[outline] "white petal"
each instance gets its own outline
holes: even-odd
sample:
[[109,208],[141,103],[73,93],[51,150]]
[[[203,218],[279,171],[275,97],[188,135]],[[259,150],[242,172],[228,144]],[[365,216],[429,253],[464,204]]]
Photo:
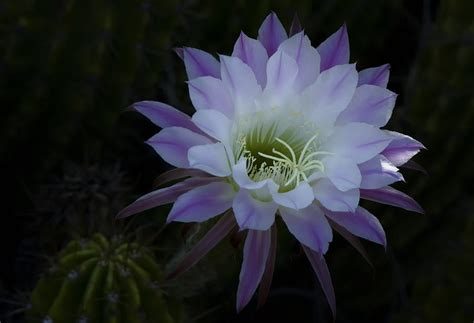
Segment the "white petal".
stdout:
[[193,115],[192,120],[203,132],[223,143],[227,145],[230,144],[230,139],[232,126],[233,122],[223,114],[221,112],[214,110],[199,110]]
[[327,179],[321,179],[312,184],[312,186],[315,198],[326,208],[333,211],[342,212],[354,212],[359,202],[360,193],[358,189],[353,189],[343,192],[337,189],[331,181]]
[[205,76],[203,77],[196,78],[188,82],[189,92],[192,103],[196,110],[205,109],[211,109],[219,111],[232,119],[234,109],[232,100],[227,88],[221,80],[210,76]]
[[325,167],[325,174],[337,188],[342,191],[346,191],[352,189],[360,187],[361,179],[361,174],[357,164],[350,159],[342,157],[334,156],[330,156],[323,159],[323,163]]
[[266,101],[271,107],[276,106],[282,106],[293,96],[295,92],[293,88],[294,82],[298,73],[298,67],[294,59],[289,56],[283,51],[280,48],[269,60],[267,66],[267,84],[263,94]]
[[190,167],[202,170],[206,172],[215,176],[222,177],[229,176],[231,173],[231,171],[227,157],[226,149],[222,143],[214,143],[216,144],[201,145],[190,148],[188,152],[188,158]]
[[403,176],[398,172],[398,168],[393,165],[388,159],[381,155],[379,155],[364,163],[359,165],[360,170],[362,175],[362,179],[360,187],[364,189],[376,189],[384,187],[396,182],[404,180]]
[[272,182],[270,182],[274,185],[269,185],[269,189],[271,194],[274,201],[280,205],[290,208],[295,209],[302,209],[306,207],[312,203],[314,199],[313,191],[311,187],[308,183],[304,182],[300,183],[297,187],[290,191],[282,193],[278,192],[278,186]]
[[241,189],[236,195],[234,199],[233,206],[234,214],[241,230],[245,229],[264,230],[268,230],[274,222],[275,215],[278,205],[272,201],[268,202],[265,202],[255,199],[247,189]]

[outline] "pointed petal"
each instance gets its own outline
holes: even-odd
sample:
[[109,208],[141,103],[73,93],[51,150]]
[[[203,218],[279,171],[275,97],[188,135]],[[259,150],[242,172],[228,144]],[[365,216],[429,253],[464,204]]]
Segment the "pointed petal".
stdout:
[[362,256],[368,263],[372,268],[374,266],[373,265],[365,248],[362,244],[358,237],[355,236],[346,229],[335,222],[328,218],[328,222],[329,222],[333,230],[337,232],[353,246]]
[[298,69],[298,73],[295,81],[294,88],[297,93],[301,91],[311,84],[314,83],[319,75],[320,57],[316,49],[312,47],[308,37],[304,35],[304,32],[301,32],[286,40],[281,44],[279,49],[283,51],[296,62]]
[[199,129],[194,125],[189,116],[171,106],[161,102],[155,101],[141,101],[135,103],[132,105],[135,110],[143,115],[156,125],[162,128],[171,127],[179,127],[186,128],[193,131],[200,133]]
[[334,320],[336,316],[336,300],[333,286],[329,270],[322,254],[314,251],[307,247],[303,246],[303,249],[320,283],[327,300],[332,312]]
[[324,149],[328,151],[351,159],[358,163],[362,163],[374,157],[384,150],[389,144],[392,139],[387,133],[373,126],[363,123],[350,123],[336,128],[333,135],[330,137],[324,145]]
[[295,13],[290,27],[289,37],[290,37],[302,31],[303,29],[297,13]]
[[258,307],[263,306],[268,296],[273,276],[275,264],[276,257],[277,243],[277,226],[273,225],[271,228],[271,240],[269,254],[265,267],[265,269],[260,285],[258,299]]
[[166,162],[174,166],[184,168],[189,167],[188,156],[188,151],[192,146],[207,144],[211,143],[210,139],[188,129],[179,127],[170,127],[162,130],[157,134],[150,138],[146,143],[150,145]]
[[343,192],[338,190],[330,180],[323,178],[312,184],[313,190],[314,195],[317,200],[326,208],[333,211],[346,212],[354,212],[359,202],[359,189],[353,189]]
[[298,73],[298,67],[294,59],[287,55],[283,50],[279,49],[268,61],[266,72],[267,72],[267,83],[264,92],[264,97],[270,106],[283,106],[289,98],[293,97],[294,93],[293,85]]
[[172,186],[156,190],[142,196],[118,213],[116,217],[119,218],[124,218],[137,213],[159,206],[174,202],[179,196],[197,187],[209,184],[210,178],[195,179],[191,178]]
[[198,49],[187,47],[183,47],[183,58],[185,65],[186,70],[189,80],[202,76],[212,76],[218,78],[220,77],[220,65],[216,58],[210,54],[204,51]]
[[225,144],[230,146],[230,137],[233,123],[230,119],[220,112],[216,110],[200,110],[193,115],[192,120],[203,132],[212,137]]
[[322,128],[331,128],[338,116],[347,106],[351,100],[355,91],[357,82],[357,72],[353,64],[349,65],[338,65],[321,73],[318,77],[315,83],[306,88],[301,95],[299,105],[303,107],[307,114],[315,124]]
[[382,245],[386,247],[386,242],[387,244],[385,233],[378,219],[365,209],[359,206],[354,213],[342,212],[332,212],[326,209],[326,216],[355,235],[368,240]]
[[318,51],[321,57],[321,71],[326,70],[336,65],[348,64],[349,62],[350,49],[349,48],[349,43],[346,25],[344,24],[341,28],[329,37],[317,47],[317,51]]
[[193,266],[200,260],[221,241],[224,237],[228,235],[233,228],[235,227],[236,223],[231,211],[229,211],[221,217],[221,218],[206,234],[187,254],[176,267],[174,271],[167,276],[167,279],[172,279],[180,275],[185,272]]
[[269,188],[271,194],[274,201],[280,205],[288,208],[295,209],[302,209],[307,207],[313,202],[314,198],[313,191],[310,185],[306,182],[301,182],[297,187],[290,191],[282,193],[278,192],[278,186],[273,183],[275,185],[270,185]]
[[230,185],[224,182],[214,182],[191,190],[180,196],[174,204],[167,218],[167,223],[174,221],[179,222],[201,222],[218,215],[229,209],[232,205],[232,201],[235,193]]
[[332,240],[332,230],[322,210],[317,205],[313,204],[304,209],[298,210],[294,210],[286,208],[281,208],[280,212],[283,220],[291,233],[297,238],[299,242],[317,252],[324,254],[328,250],[329,244]]
[[256,98],[261,95],[262,90],[255,77],[255,75],[250,67],[239,59],[240,58],[235,57],[220,55],[221,65],[221,76],[224,83],[232,97],[236,114],[243,113],[250,111],[254,111]]
[[388,134],[393,137],[392,141],[389,144],[384,150],[382,154],[396,166],[401,166],[407,162],[422,149],[425,149],[424,145],[418,141],[406,135],[399,133],[391,131],[387,131]]
[[404,179],[402,174],[398,172],[398,168],[393,165],[390,161],[381,155],[379,155],[364,163],[359,165],[360,170],[362,175],[362,179],[360,187],[364,189],[375,189],[387,186],[394,183],[398,181],[403,181]]
[[227,159],[226,149],[222,143],[216,143],[214,144],[202,145],[191,147],[188,152],[188,158],[190,167],[202,170],[212,175],[220,177],[225,177],[231,175],[231,169]]
[[233,210],[238,224],[241,230],[245,229],[262,230],[264,231],[269,229],[274,222],[278,205],[272,201],[268,202],[264,202],[256,199],[252,196],[248,190],[244,189],[240,189],[233,201]]
[[238,57],[246,64],[251,67],[259,84],[264,87],[266,83],[266,67],[268,59],[268,55],[266,50],[261,43],[257,40],[250,38],[242,32],[239,37],[234,46],[232,56]]
[[188,82],[190,98],[196,110],[207,109],[217,110],[229,117],[232,117],[234,109],[232,100],[227,88],[220,79],[209,76],[205,76],[196,78]]
[[153,187],[158,187],[173,181],[187,177],[205,177],[209,175],[199,170],[179,168],[175,168],[165,172],[161,174],[155,179],[153,183]]
[[409,196],[402,192],[390,187],[381,188],[372,190],[366,190],[364,189],[360,190],[361,198],[384,204],[391,205],[397,207],[402,208],[406,210],[423,214],[425,213],[422,207],[413,199]]
[[347,191],[355,188],[359,188],[361,183],[361,173],[358,166],[351,159],[342,157],[334,156],[325,157],[322,162],[325,166],[325,173],[326,175],[336,187],[339,191]]
[[361,122],[370,124],[379,127],[385,126],[390,118],[394,107],[397,96],[396,94],[382,87],[371,85],[363,85],[357,88],[351,101],[348,106],[339,116],[336,122],[341,125],[353,122]]
[[406,164],[400,165],[400,167],[413,170],[418,171],[424,174],[424,175],[428,175],[428,173],[426,169],[416,162],[412,160],[410,160],[405,163]]
[[237,312],[240,312],[248,303],[251,299],[259,284],[263,275],[270,248],[271,236],[270,230],[265,231],[249,230],[245,241],[242,266],[239,278],[239,284],[237,294],[237,305],[236,303]]
[[387,87],[388,82],[390,73],[390,65],[386,64],[377,67],[369,68],[363,70],[359,72],[359,79],[358,86],[365,84],[369,84],[378,86],[383,87]]
[[277,50],[280,43],[287,39],[287,34],[283,26],[275,13],[271,12],[266,18],[259,29],[258,34],[258,39],[263,45],[266,49],[269,56],[273,55]]

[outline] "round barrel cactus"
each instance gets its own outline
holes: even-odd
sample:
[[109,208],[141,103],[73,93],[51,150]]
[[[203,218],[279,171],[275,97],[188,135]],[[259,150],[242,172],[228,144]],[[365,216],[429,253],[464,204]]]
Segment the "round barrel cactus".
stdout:
[[151,253],[145,248],[135,243],[130,243],[115,239],[107,240],[102,234],[95,234],[90,240],[73,240],[62,250],[56,263],[50,270],[41,277],[31,296],[31,307],[27,314],[29,321],[49,323],[75,322],[86,323],[96,322],[119,323],[149,322],[170,323],[174,322],[169,313],[160,288],[160,283],[163,279],[163,275],[159,265],[155,262]]

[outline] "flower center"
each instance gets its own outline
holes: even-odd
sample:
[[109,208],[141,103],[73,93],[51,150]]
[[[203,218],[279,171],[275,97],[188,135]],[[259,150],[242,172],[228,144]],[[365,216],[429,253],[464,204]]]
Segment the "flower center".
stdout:
[[318,133],[312,132],[313,135],[308,139],[301,139],[301,131],[299,132],[294,128],[289,128],[277,135],[277,125],[273,124],[265,130],[261,127],[255,127],[246,134],[242,134],[238,136],[236,154],[236,159],[245,158],[248,176],[255,181],[260,181],[266,179],[273,179],[280,187],[279,192],[289,191],[299,185],[301,181],[308,181],[308,176],[317,171],[324,171],[324,164],[319,160],[320,156],[329,154],[330,153],[318,150]]

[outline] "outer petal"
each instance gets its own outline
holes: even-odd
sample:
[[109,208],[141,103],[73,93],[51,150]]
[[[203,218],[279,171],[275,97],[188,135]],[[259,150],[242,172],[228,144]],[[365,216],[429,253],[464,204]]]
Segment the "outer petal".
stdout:
[[325,166],[325,172],[327,176],[336,187],[339,191],[347,191],[355,188],[359,188],[361,183],[361,173],[356,163],[351,160],[352,159],[335,156],[329,156],[322,161]]
[[375,189],[387,186],[395,182],[399,181],[403,181],[404,179],[401,173],[398,173],[398,168],[395,167],[391,162],[381,155],[379,155],[374,158],[360,165],[359,166],[362,176],[362,181],[360,187],[364,189]]
[[254,73],[259,84],[264,87],[266,83],[266,69],[265,69],[268,59],[268,55],[266,50],[261,43],[257,40],[250,38],[242,32],[239,37],[234,46],[234,49],[232,55],[241,59],[245,63],[251,67]]
[[326,208],[333,211],[342,212],[354,212],[359,202],[359,189],[352,189],[345,192],[340,191],[327,179],[321,179],[316,182],[312,184],[312,186],[315,198]]
[[193,131],[200,132],[196,126],[194,125],[189,116],[173,107],[164,103],[156,101],[141,101],[133,104],[133,108],[140,113],[146,117],[152,122],[156,125],[162,128],[171,127],[181,127],[186,128]]
[[179,197],[174,204],[168,216],[167,221],[168,223],[173,221],[180,222],[202,222],[206,220],[222,213],[231,207],[233,198],[235,193],[230,185],[224,182],[215,182],[210,184],[193,189]]
[[296,210],[285,208],[280,208],[281,215],[289,230],[298,240],[301,243],[315,251],[324,254],[328,250],[329,242],[331,242],[333,237],[331,228],[322,211],[317,205],[313,204],[304,209]]
[[243,113],[254,110],[255,99],[261,95],[261,88],[257,81],[251,68],[246,64],[236,57],[225,56],[221,55],[220,57],[221,61],[221,78],[231,94],[233,100],[236,113]]
[[243,261],[239,279],[239,284],[237,294],[237,301],[236,308],[239,313],[248,303],[255,292],[260,282],[265,269],[265,265],[269,254],[271,239],[271,235],[270,230],[265,231],[249,230],[244,246]]
[[397,207],[402,208],[406,210],[423,214],[425,213],[423,209],[416,201],[406,194],[395,189],[390,187],[383,188],[371,190],[360,190],[361,198],[368,200],[374,201],[380,203],[390,205]]
[[285,104],[289,98],[293,97],[294,93],[293,85],[298,73],[298,67],[294,59],[293,59],[280,49],[269,59],[267,66],[267,83],[264,92],[264,96],[271,107],[272,106],[281,106]]
[[275,216],[278,206],[275,202],[264,202],[253,198],[248,190],[240,189],[240,190],[235,197],[233,203],[233,208],[235,216],[241,230],[245,229],[262,230],[268,230],[274,222]]
[[234,109],[232,100],[227,88],[221,80],[210,76],[206,76],[202,77],[196,78],[188,82],[190,97],[194,107],[198,110],[203,109],[211,109],[219,111],[229,117],[232,117]]
[[396,94],[382,87],[371,85],[363,85],[357,88],[351,101],[346,109],[338,117],[337,123],[342,125],[353,122],[361,122],[371,124],[378,127],[382,127],[386,125],[391,116],[397,96]]
[[319,74],[320,60],[320,56],[316,49],[312,47],[309,38],[304,35],[304,31],[299,33],[281,43],[280,48],[282,50],[293,59],[294,59],[298,67],[298,74],[294,86],[295,90],[299,92],[311,84],[315,82]]
[[275,183],[271,182],[274,185],[269,185],[269,189],[273,199],[275,202],[282,206],[293,209],[302,209],[307,207],[313,202],[314,198],[313,192],[311,187],[308,183],[304,182],[300,183],[297,187],[290,191],[282,193],[278,193],[278,187]]
[[202,76],[207,76],[220,77],[220,65],[216,58],[215,58],[210,54],[204,51],[198,49],[186,47],[183,50],[183,58],[187,74],[189,80]]
[[422,149],[425,148],[423,144],[416,140],[406,135],[399,133],[391,131],[386,131],[393,139],[390,143],[384,150],[382,154],[396,166],[401,166],[407,162]]
[[188,150],[192,147],[198,145],[210,144],[212,142],[208,138],[198,134],[185,128],[177,127],[170,127],[162,130],[157,134],[150,138],[146,143],[150,145],[166,162],[177,167],[185,168],[189,167],[188,156]]
[[283,26],[275,13],[271,12],[266,18],[259,29],[258,34],[258,39],[263,45],[266,49],[269,56],[273,55],[276,51],[281,42],[287,39],[287,34]]
[[357,72],[354,65],[338,65],[321,73],[314,84],[311,85],[303,91],[300,99],[299,106],[304,107],[307,116],[311,116],[312,121],[321,127],[331,127],[334,123],[339,115],[347,106],[351,100],[355,91],[357,82]]
[[215,176],[222,177],[227,176],[231,174],[231,169],[227,159],[227,155],[225,147],[222,143],[214,143],[216,144],[201,145],[190,148],[188,152],[188,158],[190,167],[202,170],[206,172]]
[[333,34],[318,46],[317,49],[321,57],[321,71],[328,69],[336,65],[340,65],[349,63],[349,58],[350,52],[349,47],[349,43],[346,25],[344,24],[340,29]]
[[378,219],[365,209],[359,206],[354,213],[326,211],[326,216],[355,235],[379,244],[386,246],[387,243],[385,233]]
[[377,67],[369,68],[363,70],[359,72],[359,81],[358,86],[365,84],[369,84],[378,86],[382,87],[386,87],[388,83],[390,71],[390,64],[386,64]]
[[359,164],[364,162],[372,158],[384,150],[393,138],[383,131],[373,126],[363,123],[351,123],[344,126],[338,127],[334,130],[334,134],[324,144],[324,150],[326,150],[344,157],[350,158]]
[[150,209],[159,206],[174,202],[182,194],[194,188],[207,184],[214,179],[208,178],[191,178],[169,187],[159,189],[144,195],[119,212],[116,218],[122,218]]
[[201,110],[196,112],[193,116],[192,120],[203,132],[216,139],[226,144],[230,144],[230,137],[233,123],[230,119],[220,112],[215,110]]

